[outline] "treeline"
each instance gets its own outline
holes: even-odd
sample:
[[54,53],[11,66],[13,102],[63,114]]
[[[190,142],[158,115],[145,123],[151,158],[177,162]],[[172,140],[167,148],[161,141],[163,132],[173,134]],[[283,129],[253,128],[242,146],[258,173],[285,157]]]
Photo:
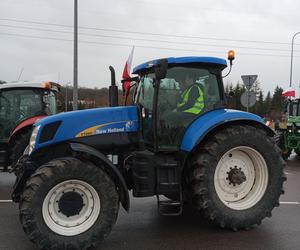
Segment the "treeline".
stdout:
[[[102,89],[96,88],[87,88],[79,87],[78,90],[78,109],[84,109],[100,107],[107,107],[109,104],[109,92],[108,88],[100,88]],[[72,110],[73,102],[73,90],[74,89],[70,88],[61,87],[61,95],[60,93],[61,98],[60,98],[63,106],[63,110],[66,110],[66,106],[68,111]],[[122,104],[123,99],[123,95],[122,91],[119,91],[119,104]]]
[[[263,92],[260,87],[260,83],[258,81],[252,86],[251,91],[255,91],[256,98],[256,102],[254,106],[249,108],[249,112],[254,113],[260,116],[269,120],[282,120],[284,117],[285,99],[282,95],[283,89],[278,86],[276,86],[273,92],[268,91],[266,95]],[[101,107],[105,107],[109,105],[108,88],[89,88],[79,87],[78,92],[78,100],[79,98],[78,107],[79,109],[83,109]],[[246,90],[245,86],[239,82],[235,85],[231,84],[227,84],[225,87],[225,91],[228,96],[231,91],[234,95],[230,98],[228,98],[227,107],[231,109],[236,109],[246,111],[246,108],[242,106],[241,101],[241,96]],[[72,103],[73,95],[73,89],[70,87],[61,87],[60,101],[62,106],[62,110],[72,110],[73,102]],[[123,98],[122,91],[119,91],[119,104],[122,104]],[[0,85],[6,82],[0,80]]]
[[[260,87],[260,83],[256,82],[251,89],[256,95],[256,102],[254,106],[249,108],[249,112],[256,114],[260,116],[269,120],[282,120],[284,113],[285,103],[285,99],[282,95],[283,89],[278,86],[276,86],[273,92],[268,91],[265,96],[263,92]],[[102,88],[100,89],[96,88],[92,89],[88,88],[79,88],[78,93],[78,97],[79,101],[78,108],[82,109],[98,107],[104,107],[109,105],[108,94],[108,88]],[[229,97],[226,108],[241,110],[246,111],[246,107],[243,107],[241,103],[241,97],[244,92],[246,92],[246,89],[244,85],[238,82],[236,85],[230,84],[225,86],[225,91],[228,96],[231,91],[234,95],[230,98]],[[68,110],[72,110],[72,98],[73,92],[71,88],[67,88],[67,92],[68,106]],[[64,100],[66,96],[66,88],[62,88],[61,91],[63,99]],[[119,91],[119,103],[122,104],[123,99],[122,92],[123,91]]]
[[[268,91],[265,96],[262,90],[261,90],[259,82],[256,82],[251,89],[255,93],[256,97],[256,102],[253,107],[249,108],[249,112],[254,113],[260,116],[269,120],[282,120],[284,117],[285,99],[282,95],[283,89],[278,86],[276,86],[273,92]],[[246,87],[238,82],[235,86],[232,84],[226,85],[225,92],[229,95],[230,92],[233,92],[235,94],[230,98],[228,100],[227,107],[229,108],[241,110],[246,111],[246,108],[242,106],[241,101],[241,97],[244,92],[246,92]]]

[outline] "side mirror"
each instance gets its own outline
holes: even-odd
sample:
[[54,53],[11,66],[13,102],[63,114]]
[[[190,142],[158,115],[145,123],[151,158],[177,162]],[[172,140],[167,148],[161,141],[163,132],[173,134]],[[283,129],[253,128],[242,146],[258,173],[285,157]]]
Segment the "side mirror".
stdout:
[[139,78],[140,79],[137,75],[137,77],[133,77],[121,80],[123,92],[125,93],[129,92],[130,88],[136,84],[131,85],[132,82],[139,82]]
[[168,60],[166,59],[161,59],[157,61],[157,65],[155,67],[155,76],[156,80],[159,80],[165,78],[167,73],[168,65]]

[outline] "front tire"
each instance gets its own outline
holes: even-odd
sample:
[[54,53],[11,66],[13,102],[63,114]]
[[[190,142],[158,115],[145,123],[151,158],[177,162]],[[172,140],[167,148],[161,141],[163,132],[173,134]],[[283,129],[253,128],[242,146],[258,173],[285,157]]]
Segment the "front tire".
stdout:
[[108,235],[116,221],[119,207],[119,197],[114,183],[108,175],[102,170],[89,162],[83,162],[74,158],[59,158],[43,165],[35,172],[27,182],[21,197],[20,204],[20,219],[24,230],[28,237],[42,249],[72,249],[76,250],[87,249],[100,243],[104,237]]
[[261,223],[262,219],[271,216],[271,212],[274,207],[279,205],[279,197],[283,192],[283,183],[286,179],[283,172],[284,162],[281,157],[280,150],[275,144],[272,139],[266,135],[265,131],[249,126],[233,126],[224,129],[209,137],[204,144],[195,151],[191,163],[191,167],[189,173],[189,183],[192,202],[196,209],[202,212],[204,216],[220,227],[234,229],[232,230],[248,229]]

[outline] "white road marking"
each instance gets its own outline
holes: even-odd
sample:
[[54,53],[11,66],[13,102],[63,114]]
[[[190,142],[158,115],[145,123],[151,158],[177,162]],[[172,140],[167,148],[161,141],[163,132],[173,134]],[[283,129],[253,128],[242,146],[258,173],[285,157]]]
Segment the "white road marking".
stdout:
[[0,203],[7,203],[12,202],[12,200],[0,200]]
[[300,205],[300,202],[291,202],[287,201],[284,201],[280,202],[280,204],[293,205]]

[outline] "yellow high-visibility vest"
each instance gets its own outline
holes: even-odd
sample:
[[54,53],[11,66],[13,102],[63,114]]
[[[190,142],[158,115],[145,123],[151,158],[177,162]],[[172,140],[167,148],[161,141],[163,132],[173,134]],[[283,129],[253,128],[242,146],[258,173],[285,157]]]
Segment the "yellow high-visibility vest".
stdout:
[[180,102],[178,103],[177,107],[180,108],[186,104],[188,102],[190,93],[192,89],[192,88],[196,86],[197,89],[199,94],[198,98],[196,99],[194,104],[192,107],[185,110],[182,112],[191,113],[197,115],[203,110],[204,106],[204,94],[200,86],[198,85],[192,85],[182,93],[181,98],[182,98]]

